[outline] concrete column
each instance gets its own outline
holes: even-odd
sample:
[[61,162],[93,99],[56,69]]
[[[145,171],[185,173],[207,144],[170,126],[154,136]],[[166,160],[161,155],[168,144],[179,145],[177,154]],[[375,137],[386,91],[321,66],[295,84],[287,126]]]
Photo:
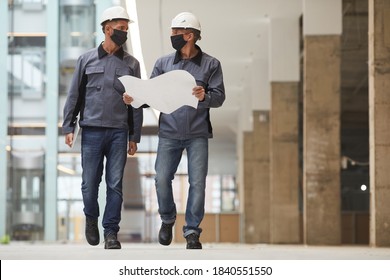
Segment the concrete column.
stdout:
[[253,143],[253,132],[246,131],[248,132],[243,132],[243,171],[242,169],[243,178],[242,182],[243,182],[244,189],[243,193],[244,197],[243,209],[244,213],[244,241],[247,243],[256,243],[256,230],[254,214],[253,207],[254,207],[253,190],[253,171],[252,167],[254,162]]
[[[241,180],[241,186],[242,184],[241,193],[242,193],[241,208],[244,214],[242,229],[243,241],[247,243],[257,243],[256,238],[256,228],[255,224],[256,220],[255,201],[253,195],[254,184],[253,173],[254,170],[252,168],[254,163],[253,140],[254,139],[253,132],[253,119],[251,111],[251,98],[242,99],[241,108],[239,111],[239,119],[238,119],[240,130],[240,148],[242,152],[242,162],[240,167],[242,168],[239,173],[242,175]],[[247,86],[249,92],[249,87]]]
[[[248,75],[251,81],[249,85],[250,98],[244,98],[245,109],[241,110],[245,118],[250,118],[249,126],[245,128],[249,131],[244,134],[245,143],[244,148],[245,164],[243,172],[245,181],[244,186],[244,212],[245,216],[244,221],[244,238],[246,243],[269,243],[269,223],[270,219],[269,186],[269,120],[270,98],[270,89],[268,79],[269,75],[268,66],[268,61],[261,57],[255,57],[248,68]],[[268,46],[268,44],[263,43],[263,45]]]
[[269,172],[270,168],[269,163],[269,115],[268,111],[257,111],[253,113],[253,132],[244,132],[244,166],[245,202],[245,242],[250,243],[269,243],[269,221],[270,217],[269,192]]
[[270,70],[271,92],[270,137],[270,160],[271,164],[270,175],[270,205],[271,209],[270,230],[270,239],[272,243],[300,243],[299,187],[299,169],[298,146],[298,94],[299,68],[299,24],[298,17],[294,17],[288,18],[271,18],[270,45]]
[[254,163],[252,167],[253,173],[253,186],[254,188],[252,194],[256,204],[256,209],[255,214],[256,220],[255,224],[256,228],[257,243],[270,243],[270,169],[269,136],[270,130],[269,115],[269,111],[255,111],[253,114],[253,137],[254,135],[253,144],[253,152],[255,156]]
[[[7,67],[3,67],[0,71],[0,142],[0,238],[6,234],[7,216],[7,190],[8,184],[7,160],[8,130],[8,76]],[[7,37],[8,29],[8,1],[0,1],[0,18],[2,18],[2,23],[0,26],[0,61],[6,64],[8,55],[8,35]]]
[[389,93],[390,81],[390,1],[386,0],[369,0],[369,107],[370,141],[370,230],[370,244],[373,246],[390,246],[390,142],[390,97]]
[[272,91],[271,130],[270,140],[271,176],[271,199],[270,203],[271,207],[271,243],[300,243],[300,237],[299,190],[299,169],[298,146],[298,86],[297,82],[273,82],[271,85]]
[[336,245],[341,243],[340,184],[340,71],[341,21],[342,17],[341,10],[341,0],[320,1],[316,0],[305,0],[304,5],[304,127],[304,164],[303,168],[304,194],[304,243],[311,244]]
[[57,185],[58,145],[58,110],[59,82],[59,0],[48,1],[47,8],[47,29],[46,48],[47,52],[46,57],[46,73],[47,77],[46,100],[47,107],[46,130],[46,139],[45,172],[45,212],[44,210],[45,223],[44,238],[48,241],[55,241],[57,238]]

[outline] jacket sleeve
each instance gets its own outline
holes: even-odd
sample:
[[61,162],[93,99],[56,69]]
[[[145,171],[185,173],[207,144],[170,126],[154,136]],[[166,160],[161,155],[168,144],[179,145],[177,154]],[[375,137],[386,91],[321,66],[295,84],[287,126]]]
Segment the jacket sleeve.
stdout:
[[66,134],[74,132],[75,125],[77,121],[77,117],[82,109],[85,98],[86,85],[87,81],[87,77],[84,69],[82,56],[78,58],[75,69],[64,107],[63,112],[63,119],[62,130],[63,134]]
[[161,59],[158,59],[155,64],[154,66],[150,77],[151,79],[164,73],[163,72],[161,69]]
[[128,109],[130,113],[128,114],[131,115],[132,115],[133,121],[133,127],[132,131],[130,128],[129,133],[129,141],[133,141],[134,142],[139,143],[141,138],[141,134],[143,121],[143,107],[137,108],[137,109],[130,106],[130,104]]
[[[141,134],[143,121],[143,109],[142,107],[136,108],[131,107],[129,104],[128,108],[128,112],[129,134],[129,141],[133,141],[134,142],[139,143],[141,138]],[[134,66],[134,76],[138,78],[141,78],[140,70],[140,66],[137,60]]]
[[222,106],[225,100],[225,92],[223,78],[222,68],[220,62],[217,60],[215,60],[215,64],[213,68],[207,85],[205,99],[202,101],[198,102],[198,108],[216,108]]

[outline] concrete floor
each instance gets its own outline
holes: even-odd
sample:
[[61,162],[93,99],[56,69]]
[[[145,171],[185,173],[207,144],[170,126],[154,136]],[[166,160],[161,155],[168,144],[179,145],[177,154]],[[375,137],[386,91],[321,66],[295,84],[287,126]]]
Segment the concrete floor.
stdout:
[[[388,270],[390,266],[390,248],[373,248],[366,246],[324,246],[247,244],[207,243],[203,244],[203,250],[185,250],[185,243],[175,243],[167,247],[152,243],[122,243],[122,250],[105,250],[103,244],[93,247],[85,243],[44,243],[12,242],[7,245],[0,245],[1,273],[1,280],[28,279],[50,280],[89,279],[146,279],[150,280],[173,279],[195,279],[199,280],[222,279],[252,279],[260,277],[276,280],[295,279],[304,280],[315,279],[319,280],[340,279],[366,280],[371,279],[389,279]],[[264,275],[255,274],[238,276],[238,271],[255,272],[264,270],[272,274]],[[160,271],[162,274],[150,274],[152,271]],[[225,273],[235,273],[229,275]]]
[[185,250],[185,243],[174,243],[167,247],[152,243],[122,243],[122,250],[105,250],[103,243],[97,246],[90,246],[85,243],[51,243],[37,242],[33,243],[23,242],[12,242],[7,245],[0,245],[0,260],[103,260],[107,259],[114,260],[203,260],[207,259],[214,260],[390,260],[390,248],[374,248],[366,246],[317,246],[295,245],[238,244],[224,243],[209,243],[203,244],[203,250]]

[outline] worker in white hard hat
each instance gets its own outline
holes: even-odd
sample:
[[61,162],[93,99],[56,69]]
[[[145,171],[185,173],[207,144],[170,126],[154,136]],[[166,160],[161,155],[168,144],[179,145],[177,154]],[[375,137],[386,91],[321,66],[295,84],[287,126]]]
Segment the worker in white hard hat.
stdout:
[[[176,218],[176,207],[173,196],[172,182],[184,150],[187,155],[189,188],[185,216],[185,224],[182,229],[186,242],[186,249],[202,249],[202,245],[199,239],[202,230],[199,226],[204,216],[205,192],[208,163],[208,140],[213,137],[210,113],[210,108],[216,108],[221,106],[225,99],[225,92],[221,64],[217,59],[207,54],[196,44],[201,38],[201,24],[194,14],[187,12],[183,12],[174,17],[171,24],[171,39],[172,47],[177,51],[157,59],[151,75],[151,78],[173,70],[179,69],[187,71],[194,76],[197,84],[192,91],[193,96],[198,99],[197,109],[190,106],[183,106],[170,114],[161,113],[159,121],[159,138],[157,154],[155,165],[156,175],[155,180],[159,209],[158,209],[162,222],[159,232],[159,243],[166,246],[172,242],[172,231]],[[160,97],[164,99],[164,92],[162,92]]]
[[65,136],[65,144],[73,146],[75,128],[78,121],[82,131],[81,143],[82,175],[82,182],[81,186],[86,220],[85,234],[88,244],[95,246],[100,243],[100,236],[98,226],[99,209],[98,198],[99,185],[102,178],[104,157],[106,166],[105,175],[107,188],[106,193],[106,203],[102,221],[104,232],[104,249],[120,249],[121,245],[118,236],[122,205],[122,184],[124,168],[127,160],[127,154],[134,155],[137,150],[137,144],[140,140],[143,117],[142,108],[136,109],[124,103],[123,98],[125,90],[118,77],[125,75],[130,75],[140,78],[140,66],[138,60],[123,50],[123,45],[126,41],[130,19],[125,9],[119,6],[115,6],[107,9],[103,12],[101,20],[102,29],[105,35],[105,39],[98,47],[88,51],[79,57],[75,69],[64,108],[64,118],[62,129]]

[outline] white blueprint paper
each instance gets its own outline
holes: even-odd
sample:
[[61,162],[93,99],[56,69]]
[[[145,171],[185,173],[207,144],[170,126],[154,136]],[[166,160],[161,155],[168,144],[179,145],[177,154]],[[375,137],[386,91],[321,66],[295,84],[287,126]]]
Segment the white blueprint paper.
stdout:
[[125,87],[126,93],[130,95],[134,100],[131,104],[134,108],[138,108],[144,104],[146,104],[159,111],[168,114],[185,105],[191,106],[197,109],[198,100],[192,93],[192,89],[196,86],[196,82],[193,76],[185,70],[174,70],[148,80],[144,80],[128,75],[120,77],[119,79]]

